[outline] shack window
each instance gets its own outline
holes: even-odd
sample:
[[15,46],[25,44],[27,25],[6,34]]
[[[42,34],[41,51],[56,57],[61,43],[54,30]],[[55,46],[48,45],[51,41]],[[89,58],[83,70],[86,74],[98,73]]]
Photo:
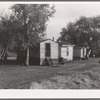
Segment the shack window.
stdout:
[[69,48],[67,46],[66,52],[66,56],[69,56]]
[[45,55],[46,57],[50,57],[51,56],[50,53],[51,55],[50,43],[45,43]]

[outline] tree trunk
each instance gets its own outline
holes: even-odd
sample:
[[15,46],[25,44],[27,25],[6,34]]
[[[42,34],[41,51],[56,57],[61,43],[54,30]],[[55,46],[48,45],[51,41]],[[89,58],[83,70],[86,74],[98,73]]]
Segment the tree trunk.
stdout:
[[27,47],[26,56],[26,63],[25,63],[28,67],[29,63],[29,46]]

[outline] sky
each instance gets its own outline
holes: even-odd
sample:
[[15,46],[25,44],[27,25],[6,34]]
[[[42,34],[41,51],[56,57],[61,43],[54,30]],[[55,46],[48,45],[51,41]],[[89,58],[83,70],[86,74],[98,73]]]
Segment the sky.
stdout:
[[[47,30],[46,29],[47,36],[45,37],[53,39],[51,38],[54,37],[56,41],[56,39],[60,36],[61,29],[64,27],[66,27],[66,25],[70,22],[72,22],[79,18],[81,16],[91,17],[95,16],[100,15],[100,2],[67,2],[61,3],[63,2],[59,3],[55,2],[53,3],[51,3],[55,5],[55,6],[56,11],[53,17],[51,18],[50,19],[48,23]],[[0,2],[0,15],[4,14],[2,13],[4,12],[8,12],[7,8],[8,9],[13,3],[3,3],[1,4]]]

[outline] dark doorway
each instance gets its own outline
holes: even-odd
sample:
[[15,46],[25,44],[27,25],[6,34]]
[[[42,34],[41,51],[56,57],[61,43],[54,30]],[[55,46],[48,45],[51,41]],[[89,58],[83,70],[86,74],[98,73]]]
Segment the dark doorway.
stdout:
[[45,46],[45,57],[50,57],[51,55],[50,56],[51,52],[50,43],[46,43]]

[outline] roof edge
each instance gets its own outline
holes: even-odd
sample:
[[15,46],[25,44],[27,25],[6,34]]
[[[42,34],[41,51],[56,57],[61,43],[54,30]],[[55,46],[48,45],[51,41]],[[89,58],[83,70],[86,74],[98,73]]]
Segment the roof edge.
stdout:
[[50,40],[56,43],[59,43],[51,39],[46,39],[42,41],[40,41],[40,43],[45,41]]

